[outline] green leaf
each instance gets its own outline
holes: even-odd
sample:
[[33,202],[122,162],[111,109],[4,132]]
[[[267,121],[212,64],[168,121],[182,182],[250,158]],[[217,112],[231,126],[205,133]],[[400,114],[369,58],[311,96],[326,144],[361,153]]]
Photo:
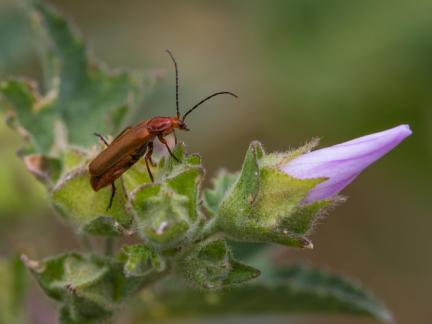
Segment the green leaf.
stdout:
[[31,154],[23,156],[23,160],[26,167],[29,172],[33,174],[36,178],[49,188],[52,188],[59,178],[61,173],[62,168],[62,164],[61,160],[56,158],[52,158],[39,154]]
[[[266,243],[249,242],[228,240],[229,246],[233,253],[235,257],[249,264],[249,259],[254,259],[257,255],[261,255],[261,253],[265,253],[268,257],[272,252],[262,252],[269,250],[269,246],[272,244]],[[260,269],[261,267],[253,265]]]
[[210,239],[194,246],[187,254],[182,256],[178,262],[176,270],[180,274],[191,283],[198,287],[208,289],[218,289],[240,284],[258,277],[260,273],[258,270],[246,265],[240,263],[234,260],[225,240],[219,239]]
[[[92,234],[101,235],[115,235],[120,232],[118,225],[125,228],[129,228],[132,221],[132,217],[126,206],[126,196],[120,181],[116,182],[117,191],[111,208],[107,211],[111,195],[111,186],[107,187],[95,192],[90,185],[90,175],[85,167],[76,169],[64,175],[59,181],[51,193],[51,198],[54,208],[70,223],[79,231],[86,231]],[[109,218],[113,221],[108,220]]]
[[0,75],[4,76],[10,73],[16,73],[18,69],[26,65],[31,56],[32,51],[31,40],[31,35],[29,26],[25,16],[22,12],[18,11],[14,5],[2,5],[2,9],[0,13],[0,44],[3,44],[0,48]]
[[149,176],[146,168],[144,159],[140,159],[137,163],[125,172],[122,176],[125,187],[128,192],[132,192],[141,186],[145,184],[150,184],[151,180]]
[[32,272],[41,287],[48,296],[60,302],[62,307],[60,317],[62,323],[93,323],[109,317],[127,298],[146,285],[159,278],[162,274],[152,274],[146,277],[128,278],[123,274],[123,263],[106,258],[93,256],[84,256],[74,253],[69,253],[39,261],[32,261],[27,258],[23,257],[28,267]]
[[121,236],[125,234],[126,229],[119,224],[114,218],[107,216],[99,216],[84,224],[82,228],[83,231],[89,234],[95,235],[99,235],[111,237]]
[[36,0],[28,0],[26,8],[29,16],[33,19],[33,24],[39,39],[37,43],[41,53],[41,60],[45,78],[45,90],[43,96],[38,93],[34,84],[24,81],[8,81],[1,84],[0,93],[4,98],[6,108],[14,113],[17,127],[25,131],[32,145],[32,152],[46,154],[63,148],[58,145],[66,139],[59,139],[54,129],[65,126],[66,130],[63,135],[67,137],[66,142],[80,146],[87,146],[96,142],[92,135],[95,131],[104,134],[116,134],[124,124],[127,114],[141,103],[145,87],[151,88],[155,78],[138,73],[120,71],[113,73],[91,59],[81,38],[75,34],[65,19],[49,6],[42,1]]
[[11,258],[9,259],[0,259],[0,284],[1,288],[0,293],[0,323],[16,324],[25,323],[25,301],[26,279],[25,268],[22,262],[17,258]]
[[237,180],[238,174],[231,174],[224,170],[220,170],[214,179],[212,180],[213,184],[213,189],[204,191],[204,205],[212,216],[216,216],[218,214],[219,206],[223,199],[225,195],[231,188],[235,181]]
[[161,319],[187,317],[225,316],[235,314],[239,315],[243,314],[247,315],[282,314],[291,315],[301,313],[335,314],[368,317],[388,322],[393,318],[386,308],[361,286],[346,278],[317,269],[298,266],[293,266],[280,273],[277,281],[269,283],[261,283],[251,284],[227,290],[208,292],[189,289],[169,289],[152,296],[152,299],[157,301],[158,307],[147,306],[155,303],[141,303],[136,311],[137,315],[136,321],[153,318]]
[[15,128],[22,129],[21,133],[29,140],[35,152],[45,153],[49,153],[54,143],[54,125],[56,118],[56,112],[54,111],[52,98],[44,98],[40,96],[36,89],[35,84],[27,81],[12,80],[1,83],[0,88],[0,94],[4,97],[6,110],[12,112],[15,120],[12,124]]
[[74,147],[69,146],[64,150],[62,152],[62,158],[61,156],[62,164],[62,173],[63,175],[73,170],[83,166],[89,159],[89,153],[81,149]]
[[265,154],[260,144],[254,141],[250,146],[245,158],[242,170],[232,189],[225,196],[220,206],[216,220],[218,229],[229,235],[232,239],[259,242],[272,242],[295,247],[312,248],[312,243],[305,237],[313,225],[315,220],[324,209],[329,207],[333,204],[333,200],[323,200],[307,206],[302,203],[310,190],[326,179],[299,179],[291,177],[278,168],[281,162],[290,158],[292,153]]
[[110,268],[103,262],[94,260],[90,260],[80,255],[71,253],[47,259],[41,262],[31,261],[27,261],[29,267],[41,287],[48,296],[63,303],[63,308],[67,310],[71,320],[75,321],[94,320],[109,317],[113,311],[114,305],[114,289],[112,284],[109,279]]
[[111,73],[90,59],[83,41],[74,33],[65,19],[41,1],[32,1],[32,13],[36,18],[36,27],[44,37],[42,39],[48,49],[46,61],[48,61],[50,74],[48,78],[52,80],[59,78],[58,91],[53,109],[59,114],[67,127],[69,139],[71,144],[88,145],[94,143],[94,138],[90,135],[96,131],[103,134],[115,134],[119,129],[125,116],[125,112],[134,107],[141,101],[140,95],[145,79],[143,75],[126,72]]

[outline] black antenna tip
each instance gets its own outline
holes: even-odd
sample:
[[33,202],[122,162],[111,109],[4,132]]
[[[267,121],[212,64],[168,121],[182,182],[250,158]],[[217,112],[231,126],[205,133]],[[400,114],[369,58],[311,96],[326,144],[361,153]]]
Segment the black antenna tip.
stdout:
[[170,50],[166,49],[166,51],[170,57],[173,63],[174,63],[175,71],[176,92],[176,114],[177,118],[180,118],[179,103],[179,93],[178,68],[177,63],[173,55]]
[[199,106],[208,100],[216,96],[226,94],[233,96],[233,97],[237,98],[239,97],[235,94],[231,92],[227,91],[220,91],[222,92],[218,92],[214,93],[203,99],[190,109],[183,115],[182,120],[184,121],[187,116]]
[[235,93],[229,92],[228,91],[224,93],[229,94],[236,98],[238,98],[238,95],[234,94]]

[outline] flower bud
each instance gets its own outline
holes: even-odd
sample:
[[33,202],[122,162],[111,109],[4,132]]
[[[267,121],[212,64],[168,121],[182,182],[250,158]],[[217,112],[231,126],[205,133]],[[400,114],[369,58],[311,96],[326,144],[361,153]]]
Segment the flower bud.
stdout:
[[391,129],[365,136],[343,143],[304,154],[290,161],[285,165],[281,169],[289,175],[299,179],[322,178],[327,178],[327,180],[315,186],[309,193],[304,202],[309,203],[319,200],[330,198],[335,196],[349,184],[367,167],[376,161],[394,148],[403,140],[412,134],[408,125],[401,125]]
[[283,153],[265,153],[261,145],[255,142],[250,145],[240,174],[227,191],[217,209],[216,228],[232,238],[238,240],[265,242],[272,242],[295,247],[312,248],[314,244],[306,237],[321,214],[341,200],[335,196],[363,170],[396,146],[412,132],[407,125],[402,125],[386,131],[366,136],[341,144],[311,152],[312,147],[316,145],[316,141],[305,145],[297,150]]

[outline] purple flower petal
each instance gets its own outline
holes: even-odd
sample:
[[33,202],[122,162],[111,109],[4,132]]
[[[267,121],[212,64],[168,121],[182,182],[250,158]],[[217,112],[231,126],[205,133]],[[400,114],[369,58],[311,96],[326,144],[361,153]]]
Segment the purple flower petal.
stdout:
[[343,143],[304,154],[291,161],[286,165],[282,167],[282,170],[291,176],[296,177],[301,179],[323,177],[329,178],[328,180],[318,185],[310,191],[308,196],[305,201],[309,203],[314,201],[333,197],[354,180],[364,169],[387,153],[395,147],[403,140],[412,134],[408,125],[401,125],[391,129],[365,136]]

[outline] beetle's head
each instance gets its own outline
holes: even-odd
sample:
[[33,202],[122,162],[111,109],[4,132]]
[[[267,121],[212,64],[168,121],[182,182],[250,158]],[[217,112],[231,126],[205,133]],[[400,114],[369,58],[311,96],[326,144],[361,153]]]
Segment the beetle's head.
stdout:
[[186,124],[183,120],[176,118],[174,120],[174,128],[177,128],[181,130],[189,131],[190,129],[189,130]]

